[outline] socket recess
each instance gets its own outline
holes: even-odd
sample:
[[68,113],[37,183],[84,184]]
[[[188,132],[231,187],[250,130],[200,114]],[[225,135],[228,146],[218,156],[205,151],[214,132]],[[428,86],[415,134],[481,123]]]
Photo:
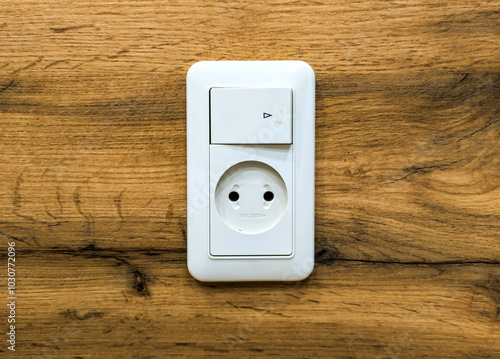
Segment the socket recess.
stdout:
[[303,61],[203,61],[194,64],[187,74],[187,145],[188,269],[195,278],[202,281],[287,281],[305,279],[314,268],[314,98],[315,86],[314,71]]
[[229,227],[238,233],[255,235],[268,231],[280,221],[286,210],[288,197],[285,183],[277,171],[265,163],[256,161],[245,161],[236,164],[231,167],[221,176],[215,189],[215,206],[222,221]]

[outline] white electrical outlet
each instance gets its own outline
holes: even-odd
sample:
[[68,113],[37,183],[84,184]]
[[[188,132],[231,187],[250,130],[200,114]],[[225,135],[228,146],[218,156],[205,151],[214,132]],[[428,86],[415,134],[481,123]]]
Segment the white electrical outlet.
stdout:
[[310,274],[314,266],[314,130],[315,88],[314,72],[309,65],[301,61],[203,61],[192,65],[187,76],[187,171],[188,209],[188,267],[191,274],[200,281],[302,280]]

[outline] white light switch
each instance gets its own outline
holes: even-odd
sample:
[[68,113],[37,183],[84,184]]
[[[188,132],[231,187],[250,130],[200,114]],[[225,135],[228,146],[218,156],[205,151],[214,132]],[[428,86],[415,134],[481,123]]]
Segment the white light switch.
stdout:
[[212,88],[210,92],[210,108],[211,144],[292,144],[292,90],[288,88]]

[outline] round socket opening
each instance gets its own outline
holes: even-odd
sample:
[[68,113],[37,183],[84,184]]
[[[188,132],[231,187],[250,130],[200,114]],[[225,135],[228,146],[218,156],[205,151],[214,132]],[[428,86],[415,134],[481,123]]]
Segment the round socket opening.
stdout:
[[229,200],[233,202],[234,202],[238,201],[239,197],[239,196],[238,192],[234,191],[231,191],[228,196]]
[[274,199],[274,195],[273,192],[269,191],[266,191],[263,196],[264,200],[268,202],[270,202]]

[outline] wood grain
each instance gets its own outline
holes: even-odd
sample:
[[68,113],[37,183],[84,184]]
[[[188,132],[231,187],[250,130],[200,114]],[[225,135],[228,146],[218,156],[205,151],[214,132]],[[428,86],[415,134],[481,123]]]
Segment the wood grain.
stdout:
[[[9,357],[68,358],[161,358],[175,356],[393,358],[416,357],[500,357],[500,139],[500,2],[496,1],[313,1],[147,1],[74,2],[5,0],[0,13],[0,211],[1,263],[6,263],[6,242],[15,241],[18,251],[18,350],[12,354],[0,345],[0,353]],[[273,60],[294,59],[307,61],[316,71],[316,267],[310,279],[300,283],[202,284],[191,278],[186,270],[185,76],[189,67],[198,60]]]

